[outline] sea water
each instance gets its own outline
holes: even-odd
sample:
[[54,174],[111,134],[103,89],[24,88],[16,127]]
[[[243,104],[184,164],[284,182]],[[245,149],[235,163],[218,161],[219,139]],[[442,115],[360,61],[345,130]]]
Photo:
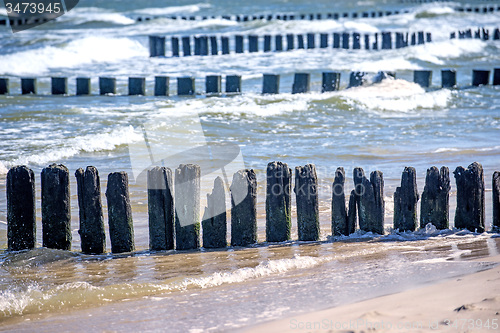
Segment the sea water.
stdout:
[[[422,191],[427,167],[446,165],[452,170],[476,161],[482,164],[485,172],[487,230],[491,224],[491,175],[500,166],[500,89],[493,86],[470,87],[472,70],[499,67],[499,41],[449,39],[449,32],[484,27],[491,30],[499,26],[500,13],[460,13],[454,10],[461,3],[484,6],[485,2],[450,2],[431,4],[405,4],[394,1],[357,1],[346,3],[323,1],[253,1],[247,4],[231,1],[190,2],[186,1],[86,1],[55,21],[13,35],[7,27],[0,27],[0,76],[11,78],[11,96],[0,96],[0,249],[7,249],[5,178],[10,166],[25,164],[36,172],[38,241],[41,245],[40,171],[51,162],[67,165],[71,174],[73,252],[42,249],[16,254],[1,252],[0,320],[6,330],[38,330],[133,329],[185,331],[229,330],[288,315],[347,303],[486,268],[483,264],[462,261],[466,258],[498,254],[500,244],[493,234],[425,231],[401,234],[391,230],[394,192],[405,166],[416,167],[418,189]],[[225,183],[229,186],[232,172],[242,167],[255,169],[258,179],[258,242],[265,241],[265,169],[269,161],[285,161],[291,168],[313,162],[319,170],[321,241],[312,243],[291,242],[278,245],[216,251],[148,253],[147,196],[143,170],[159,162],[174,169],[180,163],[192,162],[189,149],[228,142],[239,147],[235,159],[213,155],[202,176],[202,211],[216,176],[226,174]],[[396,50],[364,50],[322,49],[211,56],[149,58],[147,35],[180,36],[202,34],[231,36],[238,34],[332,33],[345,31],[371,34],[386,31],[432,31],[433,42]],[[108,172],[128,171],[137,251],[134,255],[85,256],[80,254],[75,169],[89,165],[98,167],[104,193]],[[337,166],[346,168],[346,193],[352,189],[352,168],[360,166],[368,173],[377,169],[384,173],[387,237],[358,233],[346,238],[331,238],[330,217],[331,186]],[[215,15],[350,12],[409,9],[410,13],[386,17],[308,21],[229,21],[218,18],[204,21],[185,21],[163,18],[136,23],[136,16],[171,15]],[[205,75],[228,75],[241,74],[243,95],[206,97],[203,93]],[[50,79],[53,75],[68,77],[70,95],[74,95],[76,77],[91,77],[93,96],[50,96]],[[397,79],[346,90],[350,71],[394,71]],[[196,80],[197,97],[176,97],[175,77],[193,76]],[[321,72],[341,71],[341,91],[321,94]],[[295,72],[311,72],[311,94],[290,94]],[[261,95],[263,73],[280,74],[280,95]],[[97,77],[116,76],[118,96],[98,96]],[[147,96],[127,96],[128,76],[146,76]],[[171,97],[151,97],[156,75],[171,76]],[[434,70],[433,89],[424,89],[413,83],[413,70]],[[20,96],[20,77],[38,77],[38,96]],[[457,89],[440,89],[440,69],[457,69]],[[453,228],[456,189],[452,175],[450,224]],[[297,239],[295,208],[292,212],[292,239]],[[103,195],[105,219],[107,206]]]

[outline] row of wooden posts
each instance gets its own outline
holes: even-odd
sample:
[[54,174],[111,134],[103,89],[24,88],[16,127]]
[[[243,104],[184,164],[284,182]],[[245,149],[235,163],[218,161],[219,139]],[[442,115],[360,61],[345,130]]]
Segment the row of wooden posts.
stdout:
[[[154,167],[147,172],[148,202],[149,246],[151,250],[184,250],[200,248],[200,228],[202,228],[203,248],[223,248],[227,246],[226,188],[220,177],[215,178],[213,192],[207,195],[207,205],[200,224],[200,166],[192,164],[183,164],[173,171],[164,167]],[[349,196],[347,209],[344,191],[346,175],[343,168],[337,168],[332,186],[331,227],[333,236],[348,235],[356,231],[356,223],[362,231],[384,234],[384,217],[385,211],[383,174],[379,171],[372,171],[368,179],[362,168],[354,168],[353,173],[354,187]],[[417,188],[415,168],[405,167],[400,185],[394,193],[394,228],[400,231],[414,231],[431,223],[438,229],[449,229],[449,204],[450,180],[448,167],[428,169],[421,199],[420,224],[417,218],[417,203],[420,198]],[[53,164],[41,171],[42,238],[44,247],[67,250],[72,248],[69,171],[65,166]],[[36,238],[35,175],[27,166],[17,166],[10,169],[7,176],[8,249],[15,251],[35,248]],[[90,254],[104,254],[106,240],[98,169],[90,166],[84,170],[80,168],[75,173],[78,191],[79,225],[82,252]],[[266,198],[266,242],[280,242],[291,240],[291,224],[292,170],[283,162],[270,162],[267,167]],[[257,179],[254,171],[246,169],[234,173],[230,189],[231,203],[231,246],[248,246],[257,243]],[[454,226],[478,232],[485,232],[485,186],[482,166],[475,162],[467,168],[457,167],[454,172],[457,191],[457,203]],[[110,240],[112,253],[135,251],[132,213],[128,189],[128,177],[126,172],[109,173],[106,191]],[[295,168],[295,187],[298,237],[299,241],[317,241],[320,237],[318,182],[315,165],[309,164]],[[496,231],[500,226],[500,171],[495,171],[492,178],[493,200],[493,226]]]
[[[463,30],[456,32],[451,32],[450,35],[450,39],[456,39],[458,35],[458,39],[470,39],[475,38],[473,39],[489,40],[490,38],[490,30],[488,29],[482,28],[478,28],[473,31],[472,29]],[[493,35],[490,39],[496,40],[500,40],[500,29],[496,27],[493,31]]]
[[[431,42],[433,37],[430,32],[386,32],[371,34],[362,34],[358,32],[326,33],[286,34],[285,39],[283,34],[258,36],[259,35],[209,36],[205,35],[195,36],[171,36],[170,51],[167,53],[173,57],[197,55],[202,56],[226,54],[233,52],[239,54],[245,52],[245,48],[250,53],[258,52],[287,51],[298,49],[314,49],[318,47],[324,49],[330,47],[336,49],[348,49],[383,50],[395,48],[397,49]],[[149,36],[149,47],[150,57],[167,56],[166,37],[158,36]],[[233,44],[230,43],[231,36],[234,40]],[[286,48],[283,46],[286,39]]]
[[[191,21],[215,19],[219,19],[230,20],[240,22],[259,21],[266,21],[281,20],[285,21],[300,20],[337,20],[342,19],[375,18],[410,13],[410,9],[404,9],[400,10],[387,10],[356,12],[345,12],[341,13],[337,12],[328,13],[290,14],[270,14],[248,15],[226,15],[218,16],[214,15],[208,16],[209,15],[199,16],[194,15],[188,16],[155,16],[141,16],[134,18],[139,22],[150,21],[156,19],[165,19]],[[496,11],[500,11],[500,5],[496,6],[485,6],[469,7],[471,6],[456,7],[455,11],[460,12],[485,13],[491,13]],[[440,0],[410,0],[406,2],[435,2]],[[400,1],[405,2],[405,0]]]
[[[472,86],[488,85],[491,81],[493,85],[500,85],[500,68],[495,68],[492,76],[490,70],[472,70]],[[340,90],[341,72],[322,72],[321,92],[326,92]],[[263,74],[262,94],[278,94],[280,90],[280,74]],[[292,93],[305,93],[310,91],[311,73],[295,73],[292,88]],[[222,95],[222,75],[207,75],[205,81],[205,94],[210,95]],[[177,95],[196,95],[195,82],[195,77],[178,77],[177,82]],[[129,77],[128,82],[128,95],[146,95],[146,77]],[[225,80],[225,94],[237,94],[242,92],[242,79],[240,75],[226,75]],[[154,96],[170,96],[170,76],[155,76]],[[51,77],[51,91],[53,95],[68,95],[68,79],[64,77]],[[99,87],[100,95],[116,95],[116,78],[108,77],[99,77]],[[432,87],[432,70],[414,70],[413,81],[424,87]],[[441,87],[446,88],[457,87],[456,69],[441,70]],[[22,95],[37,94],[37,78],[21,78],[21,91]],[[76,78],[76,96],[91,95],[91,78]],[[348,88],[360,86],[366,82],[367,72],[350,72]],[[0,78],[0,95],[10,94],[9,78]],[[379,72],[376,76],[377,80],[381,80],[389,76],[395,78],[396,74],[392,72]]]

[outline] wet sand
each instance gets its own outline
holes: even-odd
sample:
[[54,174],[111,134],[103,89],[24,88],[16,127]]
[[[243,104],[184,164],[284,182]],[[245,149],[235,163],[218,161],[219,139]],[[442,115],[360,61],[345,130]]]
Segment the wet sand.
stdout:
[[[364,301],[306,314],[269,322],[244,329],[243,332],[364,332],[368,331],[387,332],[433,332],[437,331],[464,332],[494,332],[500,330],[500,265],[496,265],[492,269],[401,292]],[[500,263],[500,255],[475,260],[487,262]]]

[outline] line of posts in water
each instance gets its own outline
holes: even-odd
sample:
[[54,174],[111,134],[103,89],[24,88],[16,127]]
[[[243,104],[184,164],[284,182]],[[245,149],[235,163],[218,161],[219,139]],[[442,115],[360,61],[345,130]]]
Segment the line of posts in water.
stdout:
[[[490,70],[472,70],[472,86],[489,85],[491,81],[493,85],[500,85],[500,68],[495,68],[492,75]],[[322,72],[321,92],[336,91],[340,89],[341,72]],[[280,94],[280,74],[263,74],[262,94]],[[295,73],[291,93],[306,93],[310,91],[311,73]],[[208,75],[205,79],[205,95],[221,95],[223,92],[222,75]],[[195,77],[178,77],[177,82],[177,95],[182,96],[196,95]],[[146,95],[146,77],[129,77],[128,82],[128,95]],[[116,77],[99,77],[99,95],[117,95]],[[154,96],[170,96],[170,76],[156,76],[154,83]],[[225,94],[238,94],[242,92],[242,77],[238,75],[226,75],[225,80]],[[68,95],[68,77],[51,77],[51,95]],[[413,75],[413,81],[425,88],[432,87],[432,70],[414,70]],[[443,69],[441,73],[441,88],[452,88],[457,86],[457,74],[455,69]],[[37,95],[37,78],[21,78],[21,94],[25,95],[32,94]],[[76,78],[76,96],[91,95],[91,78]],[[350,72],[348,88],[360,86],[367,82],[366,78],[368,73],[362,72]],[[10,94],[9,78],[0,78],[0,95]],[[381,79],[388,77],[396,78],[396,74],[392,72],[380,72],[376,75]]]
[[[203,35],[197,36],[171,36],[170,41],[170,49],[169,53],[172,57],[189,56],[227,55],[233,52],[237,54],[245,53],[245,49],[250,53],[262,51],[267,52],[273,52],[289,51],[299,49],[313,49],[318,48],[325,49],[330,47],[334,49],[377,50],[397,49],[432,42],[432,36],[430,32],[418,31],[420,32],[384,32],[371,34],[362,34],[358,32],[328,33],[281,34],[260,36],[256,35],[212,36]],[[149,36],[149,47],[150,57],[166,56],[167,52],[166,45],[166,37],[158,36]]]
[[[227,225],[226,188],[221,178],[216,177],[212,192],[207,195],[207,206],[200,220],[200,166],[193,164],[182,164],[175,170],[163,167],[155,167],[147,171],[149,246],[153,251],[198,249],[201,245],[200,232],[202,228],[203,248],[227,248]],[[298,236],[298,241],[318,241],[320,236],[318,181],[315,165],[311,164],[295,167],[294,185],[292,185],[292,169],[282,162],[272,162],[267,165],[266,198],[266,242],[282,242],[292,240],[291,195],[295,192]],[[385,210],[383,173],[375,170],[367,177],[361,167],[353,170],[354,188],[349,195],[347,207],[344,188],[346,177],[344,169],[340,167],[336,171],[332,186],[331,215],[331,231],[334,236],[349,235],[357,229],[383,235]],[[420,197],[417,187],[415,169],[407,166],[402,173],[401,184],[394,193],[394,229],[401,231],[413,231],[431,224],[440,229],[449,229],[449,193],[451,188],[449,170],[445,166],[428,168],[424,188]],[[66,166],[53,164],[41,171],[42,242],[44,247],[66,250],[71,250],[70,174]],[[34,248],[36,243],[35,177],[33,171],[25,166],[17,166],[10,169],[7,175],[7,199],[8,249],[14,251]],[[89,166],[84,170],[80,168],[75,173],[77,183],[79,214],[79,230],[82,252],[89,254],[105,253],[106,241],[99,175],[95,167]],[[230,210],[231,246],[250,246],[257,243],[257,179],[254,170],[245,169],[234,173],[230,188],[231,206]],[[485,232],[485,186],[482,166],[475,162],[465,168],[458,166],[453,173],[456,181],[457,203],[454,224],[455,228],[479,232]],[[106,192],[109,232],[112,253],[130,252],[135,250],[133,220],[128,188],[128,176],[126,172],[109,173]],[[495,171],[492,178],[493,214],[493,231],[500,231],[500,171]],[[417,203],[420,199],[420,222],[417,217]]]

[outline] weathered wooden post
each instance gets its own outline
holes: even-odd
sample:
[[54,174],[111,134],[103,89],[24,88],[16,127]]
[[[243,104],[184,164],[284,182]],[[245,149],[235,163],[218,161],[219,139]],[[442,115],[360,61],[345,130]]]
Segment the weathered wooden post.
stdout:
[[230,54],[229,42],[229,38],[226,36],[222,36],[221,38],[222,50],[222,54]]
[[336,171],[334,181],[332,185],[332,201],[331,208],[332,212],[331,219],[331,225],[332,235],[336,236],[345,235],[349,235],[348,225],[347,214],[345,203],[344,182],[345,184],[345,173],[343,168],[339,167]]
[[259,49],[258,44],[258,36],[256,35],[250,35],[248,36],[249,48],[249,52],[253,53],[254,52],[258,52]]
[[230,189],[231,193],[231,246],[246,246],[257,242],[257,213],[256,209],[257,191],[257,181],[255,171],[246,169],[248,170],[241,170],[234,174]]
[[163,167],[155,167],[147,172],[148,210],[149,244],[150,250],[157,251],[170,250],[174,248],[174,235],[175,211],[173,193],[173,181],[171,169]]
[[430,87],[432,84],[432,71],[426,70],[415,70],[414,73],[414,83],[416,83],[425,88]]
[[277,35],[275,35],[275,51],[283,51],[283,36],[279,34]]
[[208,37],[206,36],[201,36],[199,40],[200,40],[200,55],[205,56],[209,55],[208,54]]
[[380,234],[384,234],[384,219],[385,205],[383,197],[383,174],[379,171],[375,171],[370,174],[370,180],[367,179],[362,168],[354,168],[353,175],[357,200],[356,204],[358,209],[359,222],[359,226],[361,230]]
[[226,78],[226,87],[225,89],[226,93],[241,93],[241,83],[242,85],[241,75],[227,75]]
[[81,248],[83,253],[88,254],[101,254],[105,252],[105,236],[104,221],[101,198],[100,181],[98,170],[92,166],[88,166],[85,171],[81,168],[75,171],[75,175],[77,182],[77,187],[79,211],[79,228],[78,232],[81,239]]
[[343,33],[342,36],[342,48],[345,49],[349,49],[350,40],[350,36],[349,33]]
[[235,38],[235,53],[243,53],[244,51],[244,43],[243,36],[241,35],[236,35]]
[[364,42],[365,50],[369,50],[370,48],[370,36],[368,35],[364,35]]
[[328,46],[328,34],[324,33],[321,33],[320,36],[320,48],[327,48]]
[[155,57],[157,56],[156,45],[156,39],[159,37],[155,36],[149,36],[149,51],[150,57]]
[[51,91],[52,95],[67,95],[68,92],[67,79],[66,77],[52,77],[51,80]]
[[357,87],[362,85],[363,83],[363,79],[365,75],[365,73],[363,72],[351,72],[350,74],[350,78],[348,88]]
[[496,171],[493,173],[492,180],[492,187],[493,207],[493,231],[500,232],[500,171]]
[[294,191],[296,194],[297,216],[298,236],[299,241],[315,241],[319,240],[320,236],[319,209],[318,190],[318,183],[316,169],[313,164],[308,164],[303,167],[300,166],[295,168],[295,186]]
[[17,251],[35,248],[36,236],[36,209],[35,205],[36,201],[35,192],[35,177],[33,171],[25,166],[16,166],[8,170],[6,184],[7,208],[7,225],[8,247],[8,251]]
[[167,76],[155,76],[155,81],[154,92],[155,96],[169,96],[169,90],[170,78]]
[[494,69],[493,80],[493,85],[500,85],[500,68],[496,68]]
[[374,41],[372,45],[372,49],[374,50],[378,50],[378,34],[376,34],[378,33],[374,34]]
[[338,33],[333,33],[333,42],[332,47],[335,48],[340,48],[340,34]]
[[323,72],[322,75],[322,92],[326,92],[335,91],[339,89],[340,75],[340,73],[336,72]]
[[422,194],[421,205],[420,224],[420,228],[424,228],[429,222],[438,229],[449,229],[449,193],[451,188],[448,168],[443,166],[440,171],[437,167],[433,166],[427,170],[424,190]]
[[172,53],[172,57],[179,57],[179,38],[177,37],[172,37],[171,39]]
[[347,217],[347,235],[349,235],[355,232],[356,228],[357,212],[357,198],[356,191],[352,189],[349,199]]
[[108,209],[108,219],[112,253],[132,252],[135,249],[134,240],[134,235],[133,222],[128,189],[128,176],[126,172],[116,172],[108,174],[108,180],[106,194]]
[[197,54],[198,56],[201,55],[201,37],[195,36],[194,37],[194,53],[195,57]]
[[290,240],[291,228],[291,203],[290,199],[291,185],[291,170],[286,163],[278,162],[270,162],[267,167],[266,203],[266,238],[267,242],[281,242]]
[[456,70],[442,70],[441,72],[442,84],[442,88],[452,88],[456,87]]
[[286,35],[287,45],[287,50],[293,50],[294,48],[294,34],[288,34]]
[[26,94],[37,94],[37,89],[36,78],[21,78],[21,92],[23,95]]
[[214,55],[218,55],[218,46],[217,37],[215,36],[211,36],[210,39],[210,44],[211,54]]
[[353,49],[359,49],[361,48],[360,39],[360,34],[358,33],[354,33],[352,34],[353,40]]
[[69,176],[69,170],[63,165],[59,165],[53,164],[48,167],[44,168],[41,173],[41,195],[42,217],[42,232],[43,246],[49,248],[65,250],[70,250],[72,238],[71,229],[71,222]]
[[401,186],[396,188],[394,195],[394,229],[399,229],[399,231],[415,231],[418,225],[417,214],[417,204],[419,197],[416,181],[416,170],[412,167],[405,167],[402,175]]
[[278,94],[279,92],[279,87],[280,75],[276,74],[264,74],[263,77],[263,88],[262,93],[265,94]]
[[411,36],[411,40],[410,44],[413,46],[417,44],[417,37],[416,33],[412,33]]
[[190,38],[189,36],[185,36],[180,40],[182,40],[183,56],[191,56],[191,45]]
[[221,85],[222,79],[220,75],[210,75],[206,76],[206,94],[220,94],[221,92]]
[[128,95],[141,95],[145,96],[146,94],[146,87],[145,78],[143,77],[129,77],[128,82]]
[[472,77],[472,86],[488,85],[489,83],[489,79],[490,71],[488,70],[473,70]]
[[432,36],[430,32],[429,32],[427,33],[426,34],[426,42],[428,43],[432,42]]
[[307,48],[310,49],[314,49],[315,47],[315,34],[313,33],[308,33],[307,36]]
[[421,32],[417,32],[418,41],[417,44],[420,45],[425,43],[424,38],[424,32],[420,31]]
[[227,235],[227,221],[226,212],[225,193],[224,184],[221,178],[217,177],[214,182],[214,187],[211,194],[207,194],[207,206],[205,209],[202,222],[203,236],[203,248],[223,248],[227,246],[226,233]]
[[395,48],[398,49],[403,47],[404,45],[404,40],[403,33],[399,32],[396,32],[395,35]]
[[201,170],[199,166],[194,164],[182,164],[175,170],[175,208],[176,212],[175,217],[176,249],[181,250],[195,249],[200,247],[200,186]]
[[165,56],[165,37],[163,37],[157,36],[155,41],[156,45],[156,56]]
[[193,77],[179,77],[181,78],[177,78],[177,85],[178,95],[194,95],[195,93],[195,78]]
[[0,78],[0,95],[10,94],[9,93],[9,79],[7,78]]
[[382,42],[381,49],[392,49],[392,37],[390,32],[382,32]]
[[297,41],[298,47],[296,48],[301,49],[305,49],[304,36],[302,34],[298,34],[297,37]]
[[76,79],[76,95],[89,95],[91,91],[91,82],[90,78],[79,77],[77,78]]
[[292,94],[302,93],[306,93],[309,92],[310,88],[310,73],[295,73],[294,78],[294,80],[292,88]]
[[100,95],[112,94],[116,94],[116,78],[106,77],[99,77],[99,83]]
[[456,180],[457,192],[457,203],[455,217],[455,227],[460,229],[465,228],[473,232],[479,232],[481,233],[485,231],[485,192],[483,170],[481,164],[474,162],[465,169],[460,166],[455,169],[454,174]]
[[271,36],[269,35],[264,35],[264,52],[270,52],[271,50]]

